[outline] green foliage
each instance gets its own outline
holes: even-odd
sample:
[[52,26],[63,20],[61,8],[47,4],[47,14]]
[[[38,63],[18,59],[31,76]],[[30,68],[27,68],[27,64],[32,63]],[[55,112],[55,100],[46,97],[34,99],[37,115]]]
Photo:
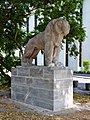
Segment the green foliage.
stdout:
[[18,48],[22,54],[23,53],[22,48],[25,41],[26,33],[24,29],[24,26],[25,28],[27,22],[26,20],[27,16],[31,14],[30,4],[28,3],[31,1],[27,0],[26,2],[22,0],[0,0],[0,82],[3,83],[10,81],[10,79],[11,79],[9,74],[7,74],[11,71],[11,67],[15,67],[16,65],[20,64],[20,58],[18,58],[15,56],[15,52]]
[[74,73],[81,74],[90,74],[90,71],[74,71]]
[[90,62],[87,60],[83,61],[83,63],[84,71],[88,72],[89,70]]
[[[7,73],[11,71],[11,67],[15,67],[18,64],[20,64],[20,59],[16,57],[15,56],[15,52],[18,48],[22,54],[23,53],[22,48],[25,45],[29,38],[44,30],[48,22],[52,19],[61,17],[67,19],[69,22],[71,27],[70,34],[64,39],[68,41],[69,46],[68,50],[70,51],[70,55],[72,55],[77,56],[78,54],[76,43],[77,41],[82,42],[83,42],[85,36],[85,32],[82,26],[82,18],[80,10],[81,10],[83,0],[39,0],[41,1],[35,0],[0,0],[0,72],[1,80],[10,81],[10,77]],[[39,24],[36,28],[34,32],[26,34],[25,28],[27,21],[27,16],[28,18],[31,14],[31,12],[34,12],[38,18]]]

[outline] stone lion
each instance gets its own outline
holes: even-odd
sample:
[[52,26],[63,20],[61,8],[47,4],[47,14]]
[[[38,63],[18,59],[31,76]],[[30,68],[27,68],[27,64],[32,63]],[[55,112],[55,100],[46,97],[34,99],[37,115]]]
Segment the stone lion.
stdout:
[[65,36],[69,33],[70,29],[70,25],[69,25],[68,21],[61,19],[54,19],[48,23],[44,31],[38,34],[34,37],[30,39],[26,45],[23,57],[22,58],[22,64],[32,64],[33,59],[36,57],[40,50],[44,50],[45,54],[45,62],[46,66],[57,66],[58,64],[59,55],[60,51],[60,46],[64,36]]

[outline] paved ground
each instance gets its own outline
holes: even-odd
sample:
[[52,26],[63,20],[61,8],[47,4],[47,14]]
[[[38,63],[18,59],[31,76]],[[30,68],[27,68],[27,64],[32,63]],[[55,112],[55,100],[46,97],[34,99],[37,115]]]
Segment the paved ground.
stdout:
[[[90,74],[74,74],[73,81],[78,81],[78,87],[74,88],[74,93],[85,94],[83,95],[87,94],[85,95],[90,95]],[[88,83],[89,87],[87,91],[86,89],[86,83]]]
[[78,73],[80,74],[74,73],[75,76],[79,76],[90,77],[90,74],[82,74]]
[[75,93],[77,93],[85,95],[90,95],[90,91],[84,90],[86,89],[74,88],[73,91]]

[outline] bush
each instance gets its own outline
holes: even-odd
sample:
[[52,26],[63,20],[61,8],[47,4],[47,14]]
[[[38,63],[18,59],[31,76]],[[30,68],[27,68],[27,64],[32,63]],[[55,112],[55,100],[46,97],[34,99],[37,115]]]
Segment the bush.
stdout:
[[89,65],[90,65],[88,60],[87,60],[83,61],[83,63],[84,71],[88,72],[89,70]]
[[74,71],[74,73],[81,74],[90,74],[90,71]]

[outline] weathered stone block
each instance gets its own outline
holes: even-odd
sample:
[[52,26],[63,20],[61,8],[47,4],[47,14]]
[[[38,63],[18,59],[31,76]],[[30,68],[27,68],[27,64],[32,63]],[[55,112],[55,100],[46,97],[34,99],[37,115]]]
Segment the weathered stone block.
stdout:
[[53,79],[54,77],[54,70],[52,69],[47,67],[47,68],[44,69],[43,77],[46,78]]
[[30,77],[26,77],[26,82],[27,86],[32,86],[34,81],[34,78]]
[[71,78],[72,80],[72,72],[73,71],[64,69],[60,70],[59,69],[54,71],[55,73],[54,74],[54,78],[57,80],[61,80],[70,78],[69,79]]
[[[54,108],[53,106],[54,110],[55,111],[59,111],[65,109],[65,103],[63,102],[64,100],[62,97],[58,100],[54,101],[53,105],[54,103]],[[61,103],[62,103],[62,104],[61,105]],[[58,106],[59,106],[59,107],[58,108]]]
[[18,76],[30,76],[30,68],[28,67],[19,67],[21,66],[17,67],[17,70],[18,74],[17,72]]
[[17,84],[23,85],[21,84],[26,84],[25,77],[16,76],[12,76],[11,79],[11,84],[16,84],[19,85]]
[[46,103],[46,101],[36,97],[31,97],[29,96],[26,100],[26,102],[24,103],[29,104],[35,106],[41,107],[45,109],[48,109],[53,111],[53,101],[46,100],[48,101]]
[[69,81],[69,77],[68,79],[62,79],[64,80],[61,79],[54,82],[54,89],[59,89],[59,90],[64,88],[73,87],[73,84],[71,78]]
[[25,100],[26,95],[24,94],[18,93],[14,91],[11,91],[11,97],[14,101],[15,100],[19,102],[23,102],[24,104]]
[[17,92],[23,94],[27,94],[27,93],[29,89],[29,88],[25,86],[14,85],[13,84],[11,88],[13,92]]
[[17,69],[16,68],[12,68],[11,71],[12,76],[13,75],[17,75]]
[[50,78],[49,80],[45,80],[42,78],[38,78],[34,77],[36,78],[26,78],[26,83],[27,85],[35,88],[45,89],[48,90],[46,89],[51,89],[52,90],[54,86],[53,83],[54,82],[51,82]]
[[71,79],[70,78],[72,79],[73,75],[73,71],[71,70],[67,70],[67,78]]
[[39,67],[40,68],[35,67],[31,67],[30,72],[30,76],[33,77],[42,78],[43,76],[43,69]]
[[46,89],[34,88],[30,87],[29,90],[29,94],[30,92],[29,96],[33,96],[43,99],[53,100],[53,91],[47,90]]
[[73,84],[72,73],[70,70],[57,68],[57,67],[54,68],[33,66],[29,67],[31,66],[26,67],[24,66],[18,66],[12,73],[11,79],[12,77],[11,84],[12,82],[11,87],[12,99],[23,103],[29,106],[29,104],[33,106],[42,107],[44,111],[44,109],[47,109],[56,112],[67,108],[67,109],[72,107],[73,103]]

